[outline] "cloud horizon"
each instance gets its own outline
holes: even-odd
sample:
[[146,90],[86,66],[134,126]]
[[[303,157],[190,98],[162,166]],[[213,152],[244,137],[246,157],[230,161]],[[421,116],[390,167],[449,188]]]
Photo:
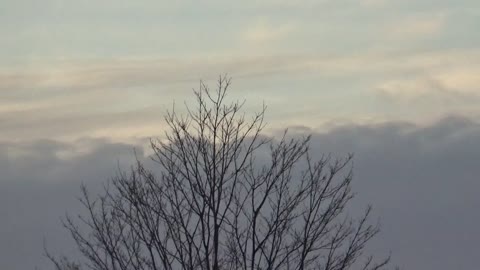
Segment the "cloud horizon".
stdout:
[[[480,124],[468,118],[451,116],[426,127],[404,122],[395,122],[373,125],[343,125],[322,133],[299,127],[290,128],[292,137],[307,133],[312,133],[311,145],[314,157],[330,153],[339,158],[351,152],[355,153],[354,166],[354,190],[357,194],[353,211],[359,211],[368,204],[373,204],[375,216],[381,219],[382,233],[370,244],[369,251],[380,256],[392,252],[394,264],[407,268],[436,269],[472,269],[476,266],[475,254],[479,252],[476,230],[480,220],[476,207],[480,202],[476,193],[480,185],[478,178],[476,161],[480,158]],[[146,154],[141,141],[133,144],[112,142],[106,139],[83,139],[73,143],[62,143],[52,140],[41,140],[29,143],[0,144],[0,169],[2,176],[0,183],[0,212],[5,221],[0,224],[1,239],[0,250],[4,257],[2,267],[9,269],[26,269],[36,267],[48,267],[48,262],[42,255],[44,237],[52,250],[76,254],[68,234],[61,228],[60,219],[66,212],[74,215],[81,212],[80,204],[76,201],[81,183],[85,183],[92,193],[101,190],[103,184],[118,172],[118,168],[127,169],[135,162],[134,147],[142,161]]]

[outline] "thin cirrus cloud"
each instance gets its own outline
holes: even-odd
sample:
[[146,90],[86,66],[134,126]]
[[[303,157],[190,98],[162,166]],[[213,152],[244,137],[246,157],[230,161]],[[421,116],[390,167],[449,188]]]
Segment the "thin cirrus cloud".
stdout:
[[[230,58],[220,55],[216,57],[201,57],[187,61],[183,59],[118,59],[114,61],[78,62],[66,62],[42,69],[33,67],[27,70],[3,70],[0,74],[1,119],[2,139],[25,139],[61,137],[66,138],[106,135],[111,131],[112,136],[127,136],[130,123],[136,123],[130,127],[132,135],[150,136],[145,132],[158,131],[160,114],[176,100],[181,102],[189,97],[192,87],[196,88],[199,79],[210,80],[225,72],[234,77],[233,96],[240,99],[253,96],[260,97],[272,106],[269,112],[274,123],[275,117],[280,115],[298,123],[318,127],[323,121],[319,116],[335,121],[335,117],[348,118],[354,122],[360,120],[359,116],[387,121],[382,115],[383,111],[366,111],[359,100],[371,99],[384,107],[391,103],[395,105],[388,109],[391,119],[418,121],[419,114],[427,118],[432,111],[438,117],[451,113],[475,116],[480,112],[472,103],[478,96],[478,65],[471,59],[480,59],[478,50],[459,50],[410,53],[398,53],[373,51],[348,55],[308,54],[288,54],[254,55]],[[331,104],[340,102],[349,108],[340,113],[331,106],[315,106],[321,98]],[[300,112],[298,106],[284,106],[287,102],[301,105],[310,113]],[[404,106],[396,106],[403,103],[411,103],[408,109],[412,114],[406,116]],[[292,87],[300,94],[293,99],[289,96]],[[288,76],[294,85],[284,84]]]
[[376,8],[383,7],[387,4],[389,0],[359,0],[360,4],[366,7],[372,8]]
[[472,59],[480,58],[480,51],[472,49],[460,51],[452,50],[439,50],[430,52],[398,53],[386,51],[368,51],[348,54],[290,53],[261,55],[257,54],[228,57],[228,55],[220,55],[213,57],[200,57],[189,59],[176,58],[172,59],[147,59],[143,58],[131,59],[126,58],[109,61],[101,60],[95,61],[62,63],[57,66],[35,67],[25,70],[12,69],[0,71],[0,89],[2,98],[21,96],[22,91],[35,90],[48,92],[57,89],[65,89],[65,91],[136,87],[154,84],[159,85],[168,85],[176,83],[191,83],[197,81],[202,75],[209,79],[215,78],[224,71],[232,75],[241,77],[256,76],[263,74],[278,74],[282,76],[290,73],[317,72],[323,72],[338,76],[350,76],[360,74],[380,73],[393,75],[410,71],[424,72],[428,71],[436,74],[450,86],[460,88],[472,88],[478,81],[477,74],[479,67]]
[[[420,98],[435,98],[439,96],[450,98],[459,98],[465,101],[469,99],[476,99],[480,98],[480,94],[473,86],[473,81],[479,81],[475,78],[469,77],[470,74],[468,70],[467,72],[460,75],[462,77],[467,77],[456,84],[450,83],[453,81],[457,81],[455,74],[446,74],[445,77],[419,76],[414,78],[406,79],[389,80],[382,83],[376,88],[376,92],[387,97],[401,101],[410,102]],[[455,78],[449,79],[450,75]],[[458,87],[462,85],[465,87]]]
[[386,27],[385,31],[389,38],[394,39],[407,39],[430,38],[434,36],[439,35],[444,30],[447,23],[447,15],[444,13],[435,13],[433,14],[424,14],[418,15],[418,14],[399,19]]
[[[471,101],[478,101],[480,94],[478,87],[480,80],[477,75],[480,71],[480,67],[473,59],[479,58],[478,52],[474,50],[469,53],[457,53],[440,55],[436,54],[432,54],[428,57],[418,57],[420,58],[411,62],[411,67],[406,67],[403,71],[404,76],[390,76],[391,78],[379,83],[373,90],[377,93],[393,100],[409,102],[413,102],[418,99],[430,99],[434,100],[439,98],[450,99],[454,102],[459,101],[463,101],[467,104]],[[410,62],[407,58],[406,62]],[[399,71],[400,75],[403,72]]]
[[296,27],[294,23],[290,23],[274,24],[265,19],[259,19],[254,23],[250,26],[245,29],[241,34],[241,39],[254,46],[257,45],[271,45],[272,42],[283,42],[289,38],[289,34],[295,33]]

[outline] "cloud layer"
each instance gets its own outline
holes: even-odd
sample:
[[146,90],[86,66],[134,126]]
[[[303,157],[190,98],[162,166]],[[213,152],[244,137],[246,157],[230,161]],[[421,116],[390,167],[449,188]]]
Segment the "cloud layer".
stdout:
[[[114,140],[124,140],[129,137],[150,135],[159,131],[151,113],[158,114],[175,99],[182,101],[200,79],[210,80],[225,72],[234,77],[237,97],[265,101],[270,107],[272,126],[305,125],[316,127],[327,121],[346,119],[357,123],[369,118],[374,122],[399,120],[418,122],[451,114],[479,117],[480,109],[470,101],[478,99],[480,39],[476,33],[478,26],[478,2],[473,0],[449,1],[392,1],[386,0],[302,1],[244,1],[232,4],[216,0],[173,4],[162,1],[143,1],[139,3],[108,1],[46,1],[41,2],[6,0],[0,11],[0,31],[4,37],[0,54],[0,126],[0,140],[75,139],[85,136],[115,136]],[[136,120],[118,124],[125,115]],[[127,130],[132,121],[137,123]]]
[[[379,125],[344,125],[325,133],[313,132],[312,151],[315,156],[325,153],[332,153],[338,157],[350,152],[355,152],[354,172],[356,197],[354,209],[360,209],[368,203],[373,204],[383,226],[383,232],[371,245],[370,250],[380,255],[391,249],[395,263],[408,269],[474,269],[476,265],[476,256],[480,251],[477,244],[480,239],[477,233],[480,217],[477,210],[480,200],[477,193],[480,188],[477,163],[480,158],[480,125],[466,118],[450,117],[429,126],[421,127],[413,124],[396,122]],[[4,143],[0,145],[0,213],[4,221],[0,225],[0,251],[2,255],[1,268],[10,269],[32,269],[36,265],[45,267],[46,262],[42,255],[42,241],[45,236],[52,250],[74,252],[68,235],[61,229],[59,219],[65,212],[76,213],[81,210],[75,198],[79,193],[80,182],[85,182],[93,191],[99,190],[106,179],[114,175],[118,167],[127,168],[133,161],[133,146],[137,146],[138,153],[142,157],[141,144],[122,144],[96,139],[86,139],[71,143],[61,143],[49,140],[38,141],[34,143]],[[293,127],[293,135],[307,132],[307,128]]]
[[476,104],[479,98],[477,73],[480,67],[472,59],[480,58],[480,53],[476,50],[462,51],[443,51],[409,53],[377,52],[373,51],[346,55],[332,55],[316,53],[302,54],[254,55],[230,58],[226,56],[202,57],[195,59],[130,59],[90,62],[63,62],[55,67],[45,67],[41,72],[37,66],[24,70],[0,71],[0,127],[2,140],[30,140],[50,138],[57,139],[108,136],[120,140],[136,136],[148,136],[161,131],[161,114],[176,100],[181,102],[189,99],[191,88],[197,86],[198,80],[202,78],[210,82],[225,70],[234,78],[231,94],[233,98],[246,99],[253,102],[265,100],[270,107],[269,114],[273,126],[299,124],[317,127],[327,121],[337,121],[342,118],[358,123],[365,117],[375,122],[397,120],[420,122],[453,113],[472,117],[479,116],[480,112]]

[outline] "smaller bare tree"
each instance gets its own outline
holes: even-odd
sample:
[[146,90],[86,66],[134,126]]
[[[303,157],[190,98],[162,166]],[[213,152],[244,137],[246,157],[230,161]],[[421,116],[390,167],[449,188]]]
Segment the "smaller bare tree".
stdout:
[[153,159],[161,168],[161,175],[155,175],[139,161],[129,173],[122,173],[111,181],[102,195],[93,199],[83,186],[81,202],[88,212],[88,216],[81,216],[77,219],[67,216],[64,222],[83,257],[77,263],[65,258],[59,259],[47,253],[57,270],[90,269],[100,270],[193,269],[219,270],[224,269],[320,269],[328,270],[357,269],[384,269],[389,259],[374,263],[373,257],[363,256],[364,247],[379,231],[378,226],[369,223],[370,207],[357,219],[350,218],[344,211],[353,197],[351,189],[351,156],[341,159],[332,159],[329,155],[313,162],[309,148],[310,136],[291,140],[285,135],[277,140],[263,136],[265,107],[248,121],[242,111],[243,102],[226,103],[225,99],[230,83],[229,79],[221,77],[214,92],[202,83],[199,90],[195,91],[196,107],[187,107],[187,114],[181,117],[174,110],[165,116],[169,129],[164,140],[152,140]]

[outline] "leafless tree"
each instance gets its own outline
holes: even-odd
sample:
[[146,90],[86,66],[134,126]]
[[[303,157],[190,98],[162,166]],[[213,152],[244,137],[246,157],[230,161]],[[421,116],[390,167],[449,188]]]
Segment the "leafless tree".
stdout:
[[156,175],[140,161],[128,172],[122,172],[106,185],[105,192],[93,199],[83,186],[81,201],[89,214],[75,218],[67,216],[64,222],[84,258],[74,262],[64,257],[60,259],[47,253],[57,270],[90,269],[100,270],[193,269],[219,270],[224,269],[319,269],[329,270],[354,269],[382,269],[388,264],[388,259],[375,263],[372,257],[363,255],[364,247],[379,231],[378,226],[369,223],[370,207],[358,218],[350,218],[344,211],[354,195],[351,190],[351,155],[341,160],[325,156],[319,160],[312,160],[309,148],[310,137],[289,138],[286,131],[281,139],[263,136],[265,107],[250,119],[242,111],[243,102],[227,103],[226,98],[231,79],[221,77],[215,90],[202,83],[195,93],[196,106],[186,106],[187,113],[180,115],[174,109],[166,114],[165,120],[169,127],[164,139],[151,140],[152,158],[161,168],[161,173]]

